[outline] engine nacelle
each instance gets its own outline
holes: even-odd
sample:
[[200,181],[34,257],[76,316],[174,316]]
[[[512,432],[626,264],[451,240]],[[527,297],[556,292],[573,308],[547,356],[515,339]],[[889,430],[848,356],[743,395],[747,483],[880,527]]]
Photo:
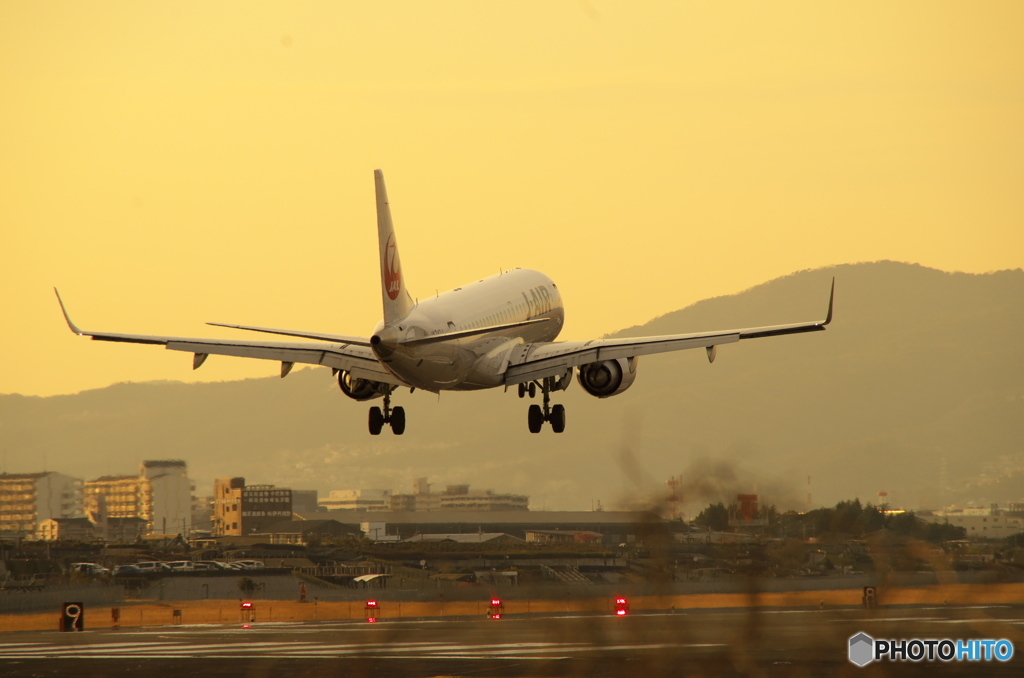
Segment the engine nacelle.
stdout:
[[346,396],[358,401],[365,401],[377,398],[382,397],[387,389],[387,385],[380,382],[354,377],[348,372],[343,370],[338,372],[338,382],[341,389]]
[[583,389],[588,393],[596,397],[604,398],[620,394],[631,386],[635,380],[638,358],[610,360],[586,364],[578,367],[578,381]]

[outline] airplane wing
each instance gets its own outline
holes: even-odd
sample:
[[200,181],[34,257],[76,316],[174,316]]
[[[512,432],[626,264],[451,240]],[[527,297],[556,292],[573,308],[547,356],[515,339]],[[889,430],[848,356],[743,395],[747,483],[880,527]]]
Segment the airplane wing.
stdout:
[[817,331],[824,331],[832,319],[835,281],[833,280],[826,320],[822,321],[712,332],[632,338],[561,342],[539,342],[520,346],[511,353],[505,376],[506,386],[550,377],[561,377],[571,368],[606,360],[623,359],[658,353],[702,347],[706,349],[710,362],[714,360],[718,345],[749,339]]
[[[55,288],[62,311],[70,329],[73,333],[100,341],[163,345],[169,350],[194,353],[193,369],[200,367],[209,355],[223,355],[261,359],[281,362],[281,377],[286,376],[295,363],[325,366],[349,372],[356,377],[402,386],[407,386],[384,369],[368,347],[369,339],[351,337],[352,341],[320,342],[270,342],[143,335],[85,331],[77,327],[71,320],[59,294]],[[310,336],[295,332],[294,336]],[[273,331],[278,334],[286,331]],[[318,335],[324,337],[335,335]],[[266,331],[260,328],[256,331]]]

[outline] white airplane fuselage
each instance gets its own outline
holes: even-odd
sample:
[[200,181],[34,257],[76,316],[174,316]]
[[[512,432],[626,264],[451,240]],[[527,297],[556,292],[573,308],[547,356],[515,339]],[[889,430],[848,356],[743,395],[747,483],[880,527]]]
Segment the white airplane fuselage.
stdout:
[[[564,310],[558,289],[550,278],[540,272],[524,269],[516,269],[475,282],[418,302],[407,315],[388,325],[381,321],[374,330],[374,337],[391,337],[391,345],[373,345],[374,352],[385,368],[396,377],[413,387],[433,392],[444,390],[475,390],[503,385],[509,355],[517,346],[528,343],[553,341],[561,331],[564,321]],[[438,335],[539,319],[548,321],[516,327],[500,329],[473,336],[409,345],[402,342]]]

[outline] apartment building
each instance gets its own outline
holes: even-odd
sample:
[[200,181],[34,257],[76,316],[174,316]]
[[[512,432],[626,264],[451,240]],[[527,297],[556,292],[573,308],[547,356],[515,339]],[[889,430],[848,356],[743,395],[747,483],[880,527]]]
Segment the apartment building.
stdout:
[[0,473],[0,534],[33,538],[41,522],[58,518],[77,518],[83,516],[82,480],[56,472],[41,472],[21,474]]
[[181,460],[148,460],[142,462],[138,475],[119,475],[103,476],[85,483],[85,496],[90,505],[97,505],[102,498],[105,517],[110,519],[137,518],[147,522],[147,534],[177,534],[188,535],[191,529],[193,484],[187,475],[187,464]]
[[137,517],[149,521],[151,516],[149,505],[151,493],[150,483],[143,477],[136,475],[107,475],[85,482],[85,503],[91,507],[97,507],[102,503],[107,516],[117,518]]
[[195,487],[188,477],[186,463],[181,460],[150,460],[142,463],[139,475],[149,482],[148,510],[151,534],[162,534],[167,535],[180,534],[186,536],[191,532],[192,512],[192,497]]

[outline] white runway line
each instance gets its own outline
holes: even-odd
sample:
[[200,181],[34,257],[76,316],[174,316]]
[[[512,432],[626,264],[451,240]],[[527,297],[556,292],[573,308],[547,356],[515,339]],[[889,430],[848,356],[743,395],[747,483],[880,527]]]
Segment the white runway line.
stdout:
[[487,659],[519,658],[528,659],[552,659],[559,656],[598,651],[646,651],[670,648],[707,648],[725,646],[717,643],[600,646],[588,644],[565,644],[544,642],[473,645],[431,642],[396,645],[390,643],[348,644],[335,645],[316,643],[289,642],[213,644],[193,644],[172,640],[162,642],[124,643],[101,643],[89,645],[63,646],[32,644],[9,645],[0,647],[0,658],[180,658],[217,656],[223,658],[290,658],[336,656],[354,656],[410,659],[414,658]]

